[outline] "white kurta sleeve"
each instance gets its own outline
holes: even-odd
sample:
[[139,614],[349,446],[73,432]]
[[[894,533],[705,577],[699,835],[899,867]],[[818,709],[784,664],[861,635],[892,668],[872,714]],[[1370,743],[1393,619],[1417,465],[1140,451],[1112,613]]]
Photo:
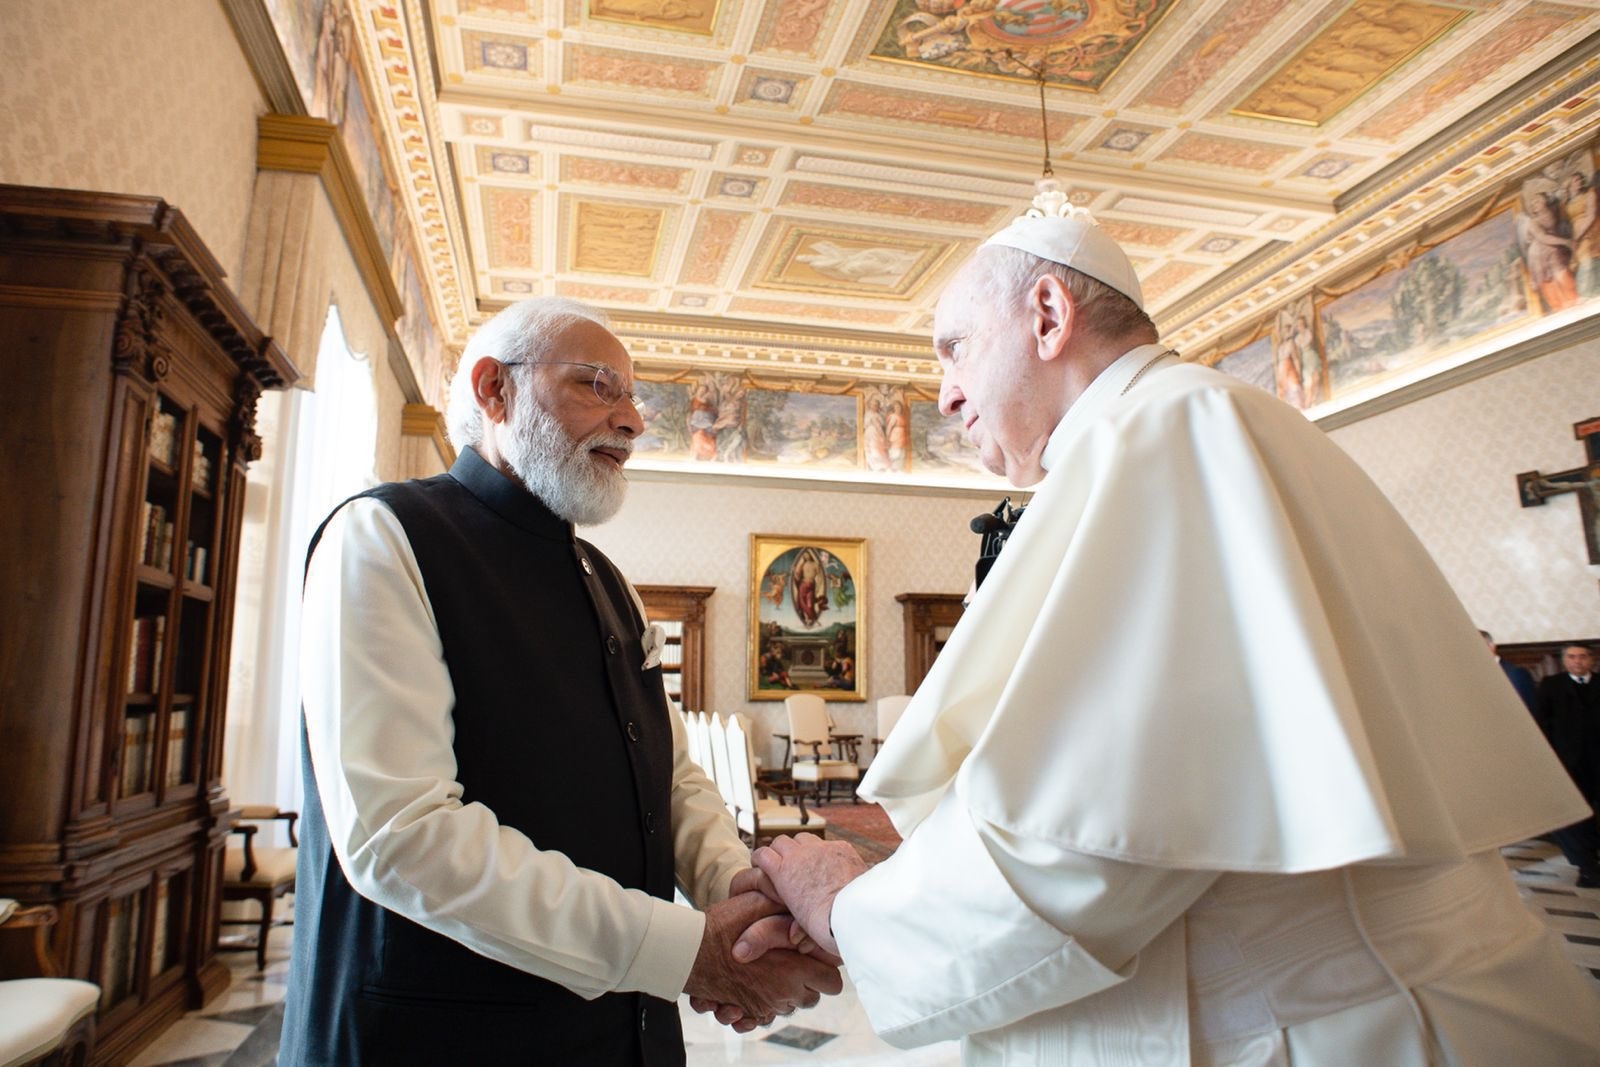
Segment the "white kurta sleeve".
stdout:
[[889,1043],[905,1048],[992,1030],[1115,986],[1134,974],[1140,950],[1185,911],[1218,876],[1213,872],[1159,869],[1106,860],[976,825],[953,788],[894,855],[845,888],[835,901],[831,925],[852,980],[874,1029]]
[[701,908],[727,898],[729,885],[734,875],[750,866],[750,852],[740,838],[719,791],[702,769],[689,758],[682,718],[674,711],[669,713],[673,738],[674,758],[672,805],[672,823],[676,878],[681,890],[695,906]]
[[333,850],[350,885],[364,897],[491,958],[553,981],[588,999],[611,991],[640,991],[670,1000],[682,992],[704,929],[704,916],[577,866],[559,852],[538,850],[522,832],[500,825],[493,811],[478,803],[464,804],[453,751],[453,689],[419,568],[398,518],[382,503],[362,498],[345,506],[329,521],[310,565],[305,588],[301,651],[303,698],[310,755]]

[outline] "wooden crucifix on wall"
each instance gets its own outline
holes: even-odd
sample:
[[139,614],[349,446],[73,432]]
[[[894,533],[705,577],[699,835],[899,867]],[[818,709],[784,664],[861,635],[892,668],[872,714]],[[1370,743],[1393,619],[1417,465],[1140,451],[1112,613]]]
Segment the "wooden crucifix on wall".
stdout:
[[1516,477],[1522,507],[1543,506],[1550,497],[1568,493],[1576,494],[1578,501],[1590,564],[1600,564],[1600,415],[1574,424],[1574,435],[1585,447],[1586,463],[1573,469],[1549,474],[1533,471],[1519,473]]

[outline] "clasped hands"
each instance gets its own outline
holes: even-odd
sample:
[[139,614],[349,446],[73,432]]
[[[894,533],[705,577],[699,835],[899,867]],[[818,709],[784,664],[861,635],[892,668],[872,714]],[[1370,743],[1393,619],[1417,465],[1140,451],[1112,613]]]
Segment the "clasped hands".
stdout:
[[734,876],[728,899],[706,909],[706,931],[686,989],[695,1012],[712,1012],[718,1021],[743,1033],[818,1002],[822,994],[837,994],[842,988],[838,950],[830,928],[832,903],[839,890],[867,869],[853,847],[845,842],[826,842],[809,834],[796,837],[781,836],[752,854],[753,867]]

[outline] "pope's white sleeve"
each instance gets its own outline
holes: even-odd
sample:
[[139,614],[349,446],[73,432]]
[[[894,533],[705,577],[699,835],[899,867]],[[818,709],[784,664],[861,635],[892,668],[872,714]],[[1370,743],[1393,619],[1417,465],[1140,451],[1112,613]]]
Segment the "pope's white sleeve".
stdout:
[[479,803],[463,804],[453,747],[453,689],[419,568],[398,518],[383,504],[366,497],[346,505],[329,522],[308,569],[301,648],[302,689],[310,755],[333,850],[352,887],[364,897],[500,962],[554,981],[588,999],[610,991],[641,991],[671,1000],[681,992],[699,947],[705,917],[576,865],[560,852],[538,850],[522,832],[499,824],[494,812]]
[[847,886],[835,899],[831,926],[852,981],[874,1029],[889,1042],[903,1049],[995,1029],[1112,987],[1133,974],[1139,950],[1183,913],[1216,878],[1216,872],[1158,869],[1105,860],[975,824],[954,788],[893,856]]

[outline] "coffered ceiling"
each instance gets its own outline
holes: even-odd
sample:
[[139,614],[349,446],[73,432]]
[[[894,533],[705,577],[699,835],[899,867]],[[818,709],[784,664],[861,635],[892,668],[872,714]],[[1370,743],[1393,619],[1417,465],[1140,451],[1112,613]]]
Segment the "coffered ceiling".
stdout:
[[926,339],[940,286],[977,243],[1026,207],[1042,165],[1039,73],[1043,73],[1050,159],[1074,202],[1087,206],[1134,259],[1151,310],[1168,338],[1200,346],[1365,249],[1499,182],[1594,121],[1600,0],[1467,0],[612,0],[397,0],[363,5],[356,41],[380,97],[443,332],[457,345],[487,313],[526,294],[568,294],[608,308],[640,358],[848,365],[855,374],[924,377],[932,371]]

